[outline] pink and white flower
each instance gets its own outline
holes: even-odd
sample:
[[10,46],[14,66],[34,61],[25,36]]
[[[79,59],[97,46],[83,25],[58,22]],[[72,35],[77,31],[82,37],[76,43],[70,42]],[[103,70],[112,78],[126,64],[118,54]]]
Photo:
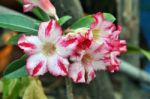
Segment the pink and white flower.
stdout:
[[[107,70],[111,72],[117,71],[119,70],[120,60],[117,58],[121,53],[126,51],[126,42],[123,40],[119,40],[119,35],[121,31],[121,27],[119,25],[117,29],[116,27],[112,22],[105,20],[102,14],[103,13],[96,13],[98,14],[94,15],[95,20],[96,21],[91,24],[91,29],[85,28],[84,29],[82,28],[77,32],[76,33],[76,37],[78,40],[78,44],[74,53],[75,54],[70,56],[71,64],[69,67],[69,77],[73,79],[74,82],[79,83],[84,83],[84,82],[88,83],[95,78],[95,71],[100,70]],[[80,31],[83,30],[85,31]]]
[[30,36],[22,35],[18,42],[18,46],[22,49],[23,49],[25,53],[29,55],[29,57],[27,60],[27,62],[26,67],[29,74],[33,76],[42,75],[48,71],[53,75],[56,76],[64,76],[68,74],[68,68],[69,64],[68,59],[69,55],[71,55],[77,44],[76,39],[70,38],[63,36],[61,27],[60,26],[55,20],[51,20],[47,22],[42,22],[39,28],[38,35],[39,36]]
[[34,6],[35,7],[39,7],[40,8],[49,15],[55,17],[58,21],[57,13],[56,15],[56,10],[52,3],[51,4],[50,0],[23,0],[23,5],[24,3],[23,8],[24,12],[27,12],[32,10]]
[[[91,30],[86,30],[88,31],[77,34],[78,44],[74,53],[74,55],[71,55],[70,58],[71,63],[69,67],[69,77],[73,79],[74,82],[79,83],[86,83],[84,82],[88,83],[95,78],[96,74],[95,76],[95,71],[98,70],[105,70],[106,68],[106,66],[102,60],[105,54],[103,53],[106,53],[104,49],[101,49],[104,47],[102,47],[103,45],[92,44],[93,40],[92,38],[92,34]],[[89,43],[86,43],[87,42]]]
[[120,61],[117,57],[123,52],[126,52],[127,50],[126,45],[126,41],[124,40],[119,40],[119,34],[120,34],[122,30],[121,26],[116,27],[112,22],[105,20],[103,15],[100,11],[99,13],[97,13],[93,16],[95,20],[91,25],[92,33],[93,31],[93,39],[94,43],[99,44],[101,44],[105,45],[103,47],[107,53],[105,53],[105,55],[102,60],[105,64],[108,71],[112,72],[117,71],[119,70],[119,66],[121,62]]

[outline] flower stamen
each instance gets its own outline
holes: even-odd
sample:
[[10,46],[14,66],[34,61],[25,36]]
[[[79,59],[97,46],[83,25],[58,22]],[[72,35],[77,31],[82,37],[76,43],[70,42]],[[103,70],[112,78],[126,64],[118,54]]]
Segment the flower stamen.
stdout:
[[87,54],[83,55],[82,60],[81,59],[82,64],[87,64],[91,63],[93,58],[92,57],[90,54],[86,53]]
[[93,38],[95,41],[99,40],[100,34],[101,34],[101,30],[96,28],[97,29],[94,29],[92,30],[93,34]]
[[50,55],[48,54],[53,55],[55,52],[56,48],[55,44],[51,43],[45,43],[43,46],[43,51],[45,55]]

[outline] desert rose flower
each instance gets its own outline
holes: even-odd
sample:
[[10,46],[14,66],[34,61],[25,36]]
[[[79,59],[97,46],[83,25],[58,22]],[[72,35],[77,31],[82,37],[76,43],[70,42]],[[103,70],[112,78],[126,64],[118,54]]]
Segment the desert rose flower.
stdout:
[[62,36],[62,30],[59,24],[54,20],[51,20],[47,22],[42,22],[40,26],[39,27],[38,36],[30,36],[22,35],[18,42],[18,46],[22,49],[23,49],[25,53],[29,55],[29,58],[27,59],[26,68],[29,74],[33,76],[42,75],[48,71],[53,75],[56,76],[64,76],[68,74],[68,68],[69,64],[68,60],[68,56],[73,53],[74,48],[75,50],[76,45],[75,40],[76,42],[76,39],[68,38],[64,36]]
[[118,60],[118,56],[123,52],[126,52],[127,50],[126,46],[126,42],[125,40],[121,40],[120,41],[119,36],[122,30],[121,26],[117,26],[117,29],[116,27],[113,23],[104,19],[103,13],[99,12],[97,13],[93,16],[93,17],[95,21],[91,24],[91,28],[93,35],[93,42],[96,44],[103,44],[103,48],[101,49],[105,49],[105,53],[106,51],[104,58],[102,59],[106,66],[107,70],[111,72],[118,71],[119,69],[120,63],[121,63],[119,59]]
[[33,7],[39,7],[40,8],[49,15],[55,17],[58,21],[58,16],[57,16],[55,7],[53,5],[50,1],[51,0],[23,0],[23,8],[24,12],[26,12],[31,11]]
[[96,74],[95,76],[95,71],[100,70],[105,70],[106,68],[106,66],[102,60],[105,54],[103,53],[107,53],[104,51],[106,50],[101,48],[103,48],[102,46],[104,45],[98,45],[96,44],[95,46],[94,42],[92,45],[93,40],[92,37],[92,31],[88,29],[86,32],[81,32],[75,33],[78,35],[76,35],[78,40],[78,44],[74,53],[74,55],[71,55],[70,58],[71,63],[69,67],[69,77],[73,79],[72,80],[76,83],[88,83],[95,78]]

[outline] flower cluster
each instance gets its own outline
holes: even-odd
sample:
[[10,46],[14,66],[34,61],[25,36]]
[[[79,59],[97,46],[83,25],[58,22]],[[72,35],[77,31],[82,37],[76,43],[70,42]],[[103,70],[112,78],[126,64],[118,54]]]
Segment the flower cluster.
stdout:
[[[63,33],[61,26],[59,25],[57,21],[52,19],[47,22],[42,22],[39,27],[38,34],[38,36],[30,36],[22,35],[18,42],[18,46],[22,49],[23,49],[26,54],[30,56],[27,60],[26,68],[28,72],[31,76],[43,75],[47,72],[55,76],[67,76],[77,83],[88,83],[95,78],[96,74],[94,73],[98,70],[106,70],[111,72],[118,71],[119,69],[120,61],[117,57],[123,52],[127,52],[126,45],[126,41],[122,40],[119,39],[119,35],[121,32],[121,26],[117,26],[110,21],[105,20],[103,13],[99,12],[94,15],[93,16],[94,21],[89,28],[83,27]],[[31,2],[37,1],[35,0],[24,0],[25,7],[29,2],[30,6],[36,5],[35,4]],[[41,7],[39,2],[41,2],[44,0],[36,0],[39,1],[37,5]],[[51,14],[49,15],[55,16],[57,16],[55,12],[53,15]]]

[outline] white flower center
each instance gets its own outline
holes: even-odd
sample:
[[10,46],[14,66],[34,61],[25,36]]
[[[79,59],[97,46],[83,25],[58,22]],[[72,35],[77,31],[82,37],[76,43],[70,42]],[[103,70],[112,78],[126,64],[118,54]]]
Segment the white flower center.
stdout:
[[81,60],[82,64],[90,64],[91,63],[93,59],[91,55],[89,53],[85,53],[87,54],[84,54]]
[[55,44],[51,43],[45,43],[43,46],[43,51],[45,55],[50,55],[48,54],[53,55],[55,53],[56,49],[56,48]]

